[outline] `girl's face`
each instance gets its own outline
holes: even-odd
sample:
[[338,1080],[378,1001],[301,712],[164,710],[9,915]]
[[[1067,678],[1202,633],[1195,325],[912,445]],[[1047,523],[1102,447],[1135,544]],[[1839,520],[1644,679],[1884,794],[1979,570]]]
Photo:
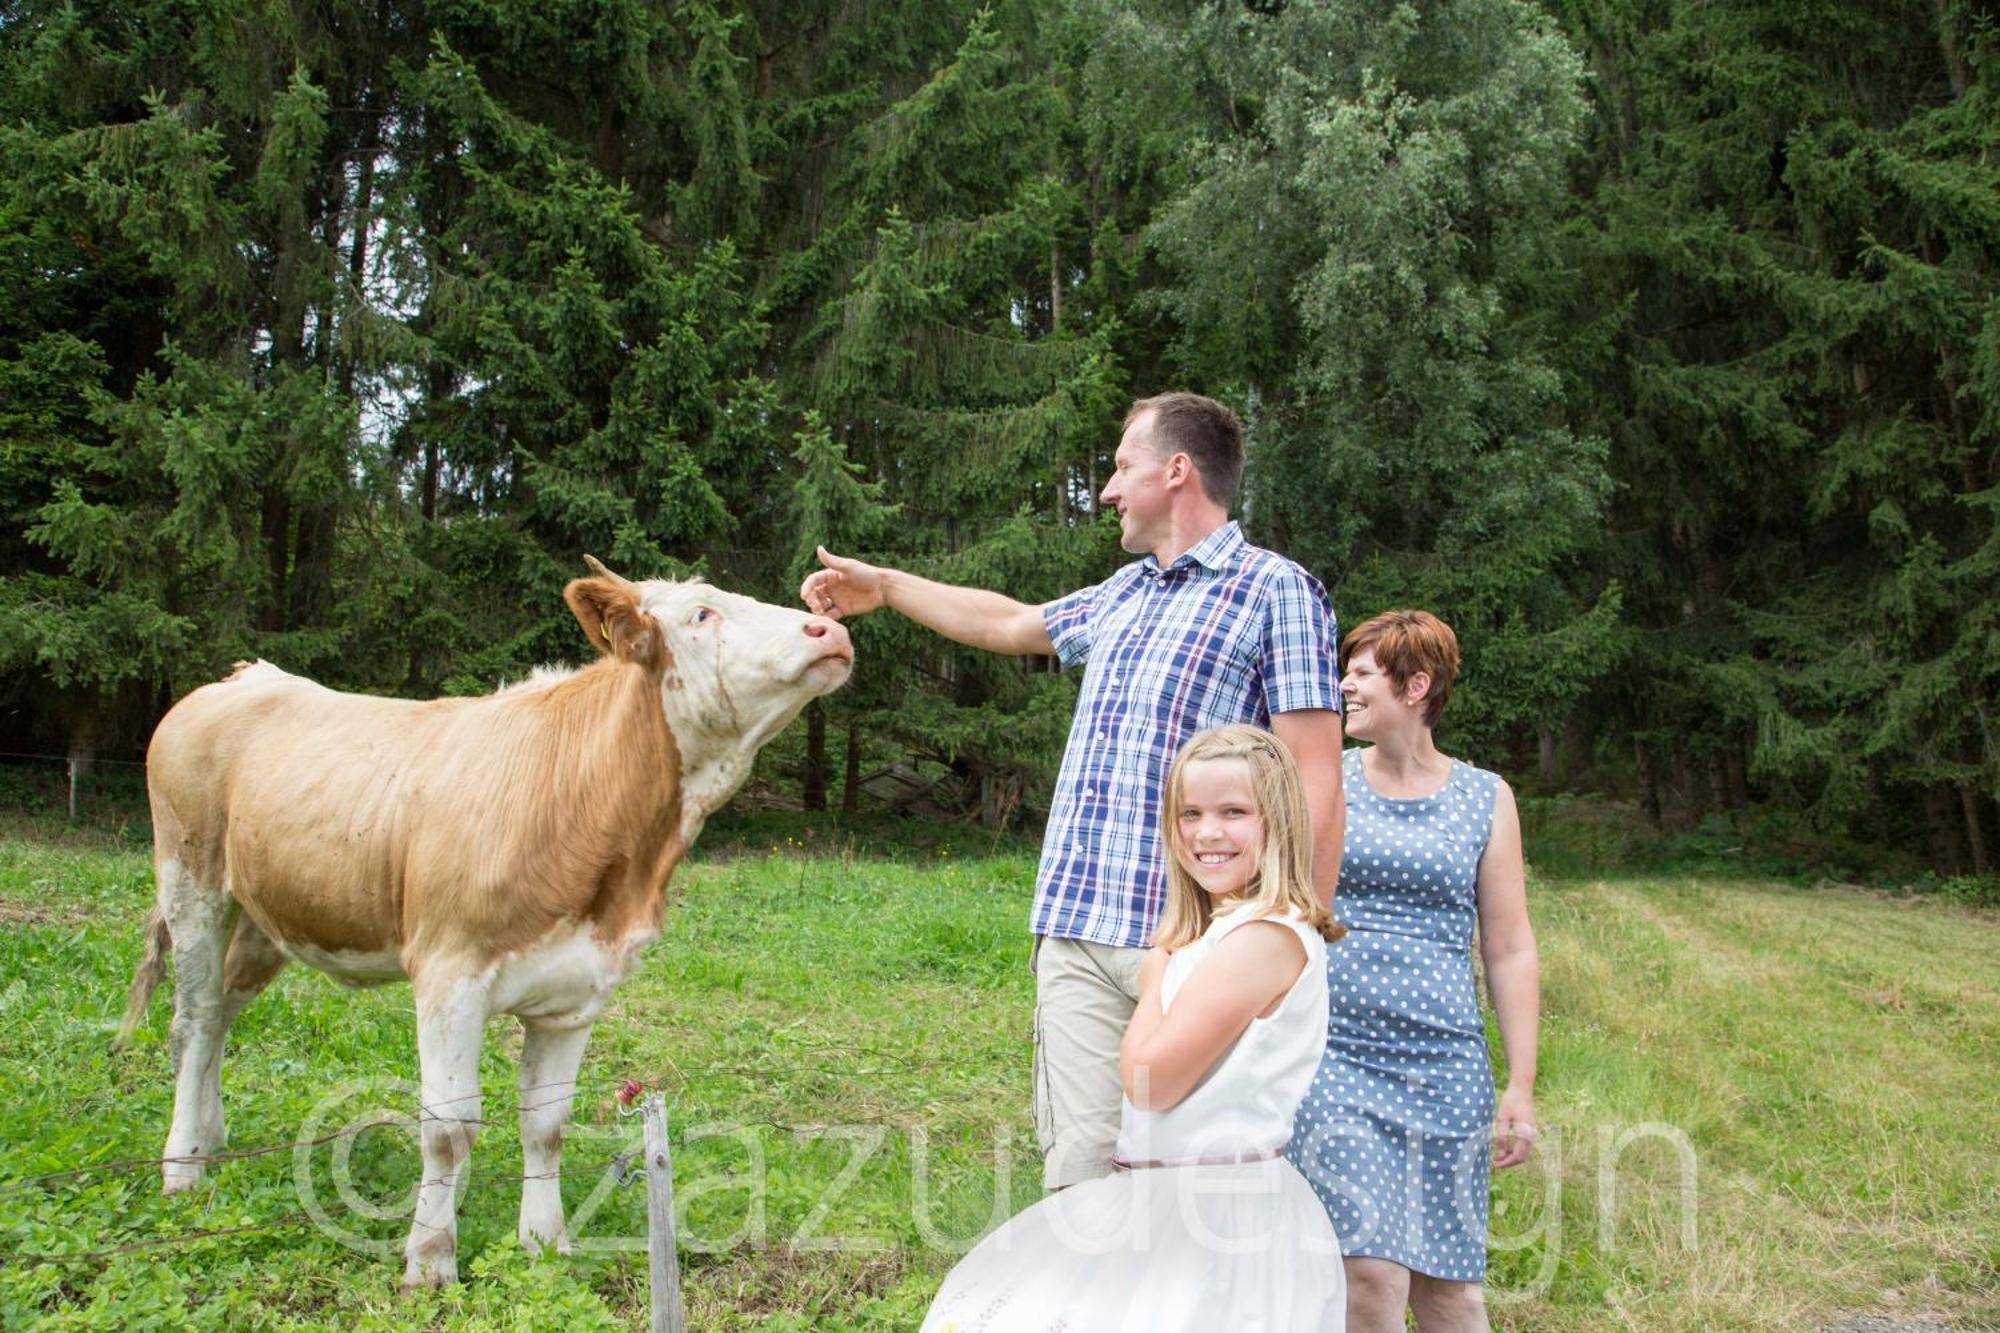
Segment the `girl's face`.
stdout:
[[1264,825],[1256,805],[1248,765],[1239,759],[1210,759],[1191,761],[1182,769],[1176,824],[1175,852],[1187,874],[1214,900],[1241,894],[1259,871]]
[[1406,694],[1398,690],[1393,681],[1378,663],[1372,649],[1365,649],[1351,655],[1341,685],[1345,714],[1343,722],[1345,736],[1375,742],[1387,735],[1395,735],[1399,728],[1422,725],[1422,707],[1411,705]]

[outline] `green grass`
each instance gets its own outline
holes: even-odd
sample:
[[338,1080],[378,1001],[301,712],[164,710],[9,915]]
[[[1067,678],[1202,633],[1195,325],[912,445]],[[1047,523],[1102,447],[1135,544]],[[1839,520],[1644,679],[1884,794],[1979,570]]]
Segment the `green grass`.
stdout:
[[[1029,1110],[1030,1002],[1025,921],[1034,859],[1021,845],[954,836],[888,860],[864,854],[896,838],[800,834],[752,819],[725,832],[679,875],[666,929],[595,1029],[564,1170],[571,1208],[595,1207],[577,1255],[530,1262],[514,1244],[519,1152],[511,1117],[515,1030],[495,1022],[484,1062],[487,1119],[461,1216],[462,1285],[405,1299],[394,1294],[403,1225],[332,1210],[370,1255],[301,1224],[98,1254],[145,1241],[284,1220],[302,1207],[291,1149],[220,1165],[194,1195],[160,1198],[152,1169],[33,1180],[44,1173],[160,1151],[171,1104],[164,989],[130,1052],[108,1050],[151,890],[148,862],[127,836],[55,833],[30,820],[0,827],[0,1327],[644,1328],[645,1256],[616,1245],[645,1233],[641,1190],[606,1187],[605,1165],[638,1138],[611,1095],[628,1076],[668,1093],[692,1328],[889,1329],[913,1327],[957,1248],[1039,1194]],[[1497,1327],[1531,1329],[1813,1327],[1843,1311],[1938,1315],[1968,1329],[2000,1322],[2000,1128],[1992,1089],[2000,1058],[2000,918],[1949,904],[1718,877],[1537,881],[1532,894],[1546,971],[1541,1160],[1498,1179],[1494,1235],[1502,1241],[1489,1284]],[[286,1144],[315,1117],[329,1128],[378,1103],[403,1107],[415,1065],[408,988],[353,992],[292,968],[238,1020],[223,1076],[233,1146]],[[380,1128],[306,1155],[322,1197],[341,1149],[359,1195],[392,1213],[418,1172],[408,1135]],[[1694,1162],[1693,1251],[1682,1249],[1681,1142]]]

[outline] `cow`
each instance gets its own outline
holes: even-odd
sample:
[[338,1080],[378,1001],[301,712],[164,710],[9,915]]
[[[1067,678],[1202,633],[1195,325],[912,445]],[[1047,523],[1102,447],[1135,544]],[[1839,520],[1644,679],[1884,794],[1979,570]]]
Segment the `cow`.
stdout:
[[456,1280],[456,1202],[481,1114],[479,1065],[484,1026],[497,1013],[517,1016],[526,1034],[518,1073],[524,1178],[518,1237],[531,1249],[567,1246],[557,1172],[577,1074],[592,1023],[639,951],[661,931],[667,880],[705,821],[745,780],[757,750],[814,699],[844,685],[854,665],[850,637],[836,621],[726,593],[703,582],[628,581],[586,556],[592,576],[568,583],[563,597],[601,656],[578,671],[548,671],[486,697],[416,701],[338,693],[260,661],[190,693],[162,718],[147,751],[157,897],[118,1039],[123,1043],[142,1020],[170,949],[175,972],[173,1117],[162,1160],[165,1193],[192,1189],[225,1141],[219,1074],[225,1034],[236,1015],[291,960],[359,986],[408,978],[414,990],[420,1078],[421,1183],[405,1252],[405,1288]]

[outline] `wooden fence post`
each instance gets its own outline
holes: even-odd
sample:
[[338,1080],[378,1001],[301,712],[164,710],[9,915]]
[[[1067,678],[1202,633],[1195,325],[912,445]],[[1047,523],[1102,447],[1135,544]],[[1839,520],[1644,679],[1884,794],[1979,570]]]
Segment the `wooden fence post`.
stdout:
[[654,1092],[643,1102],[646,1182],[648,1207],[651,1304],[651,1327],[654,1333],[685,1333],[685,1317],[678,1277],[677,1237],[675,1229],[670,1158],[664,1093]]

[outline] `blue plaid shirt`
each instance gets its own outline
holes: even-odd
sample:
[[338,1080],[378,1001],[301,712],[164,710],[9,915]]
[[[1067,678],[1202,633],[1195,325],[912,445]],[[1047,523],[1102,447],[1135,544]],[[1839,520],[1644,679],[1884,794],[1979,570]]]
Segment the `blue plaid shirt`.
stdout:
[[1151,555],[1127,565],[1102,583],[1048,603],[1041,610],[1062,665],[1087,664],[1045,836],[1031,921],[1032,932],[1132,948],[1146,944],[1162,910],[1165,890],[1160,803],[1170,760],[1191,734],[1208,727],[1241,721],[1267,726],[1274,713],[1339,707],[1336,619],[1323,585],[1294,562],[1249,544],[1231,521],[1162,569]]

